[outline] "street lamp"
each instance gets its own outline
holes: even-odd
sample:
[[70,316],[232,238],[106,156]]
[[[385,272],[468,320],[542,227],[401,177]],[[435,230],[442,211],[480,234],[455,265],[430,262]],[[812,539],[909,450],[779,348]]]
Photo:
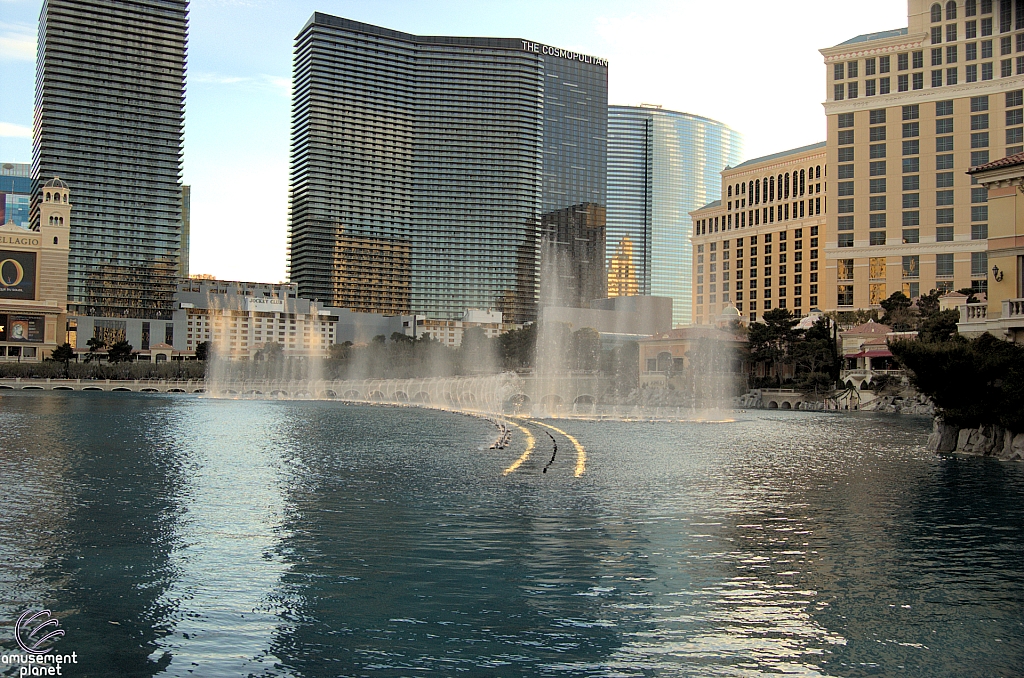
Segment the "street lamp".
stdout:
[[992,269],[993,279],[997,282],[1002,282],[1004,278],[1004,274],[997,265],[994,265]]

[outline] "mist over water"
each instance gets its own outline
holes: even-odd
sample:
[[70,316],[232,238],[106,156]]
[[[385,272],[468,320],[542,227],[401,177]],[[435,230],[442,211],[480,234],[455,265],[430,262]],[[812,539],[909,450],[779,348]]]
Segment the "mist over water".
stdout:
[[[24,606],[52,608],[66,631],[59,649],[80,654],[80,676],[327,676],[350,675],[647,676],[772,675],[956,677],[1018,675],[1024,653],[1024,466],[981,459],[942,459],[923,450],[930,422],[910,417],[760,411],[721,425],[556,421],[557,456],[533,422],[538,448],[511,473],[504,473],[525,451],[523,434],[504,450],[488,450],[495,427],[479,419],[428,409],[357,406],[336,402],[238,400],[124,393],[4,392],[0,397],[3,542],[0,546],[0,622],[6,629]],[[576,476],[567,434],[587,448],[587,474]],[[0,630],[0,650],[11,651],[10,633]]]

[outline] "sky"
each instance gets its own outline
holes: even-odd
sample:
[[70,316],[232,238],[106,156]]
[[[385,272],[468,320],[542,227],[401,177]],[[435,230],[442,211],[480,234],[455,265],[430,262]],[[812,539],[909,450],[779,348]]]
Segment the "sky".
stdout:
[[[832,0],[733,0],[725,5],[706,0],[323,0],[191,0],[186,101],[183,182],[192,186],[190,271],[224,279],[269,282],[286,280],[291,62],[294,38],[315,10],[419,35],[455,35],[522,38],[609,59],[609,104],[654,104],[719,120],[744,135],[746,159],[825,140],[825,70],[819,50],[861,34],[907,26],[904,0],[859,0],[855,3]],[[0,162],[30,162],[35,68],[35,38],[41,0],[0,0]]]

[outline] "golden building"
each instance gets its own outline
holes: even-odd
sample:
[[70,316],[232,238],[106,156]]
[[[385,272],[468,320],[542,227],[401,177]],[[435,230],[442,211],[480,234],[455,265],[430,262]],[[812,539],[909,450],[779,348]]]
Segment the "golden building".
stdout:
[[691,213],[693,221],[693,324],[714,324],[727,307],[734,306],[743,318],[753,323],[768,309],[785,308],[800,316],[815,308],[827,307],[827,297],[819,293],[819,267],[823,266],[826,218],[826,148],[824,142],[751,160],[722,172],[722,199]]
[[989,332],[1001,338],[1024,344],[1024,153],[1019,153],[970,170],[971,177],[988,191],[990,214],[990,228],[988,242],[989,285],[987,302],[975,304],[965,304],[960,307],[960,333],[971,336]]
[[835,198],[827,216],[821,308],[844,310],[872,307],[898,290],[913,299],[934,289],[944,292],[970,287],[978,293],[988,290],[989,205],[987,191],[967,174],[967,170],[1024,149],[1024,4],[990,0],[908,1],[908,28],[858,36],[837,46],[821,50],[827,70],[827,161]]
[[624,236],[616,247],[615,254],[610,258],[608,274],[607,293],[608,297],[636,296],[640,294],[639,282],[636,272],[636,265],[634,261],[634,248],[632,239],[628,236]]
[[10,222],[0,225],[0,360],[15,361],[37,361],[49,356],[53,349],[66,341],[66,316],[69,242],[71,203],[67,184],[56,177],[42,185],[39,206],[39,230],[29,230]]

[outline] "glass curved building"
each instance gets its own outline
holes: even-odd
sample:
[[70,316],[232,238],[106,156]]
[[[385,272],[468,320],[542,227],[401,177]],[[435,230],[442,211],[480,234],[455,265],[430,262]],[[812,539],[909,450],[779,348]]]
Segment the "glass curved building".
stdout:
[[673,326],[686,325],[692,323],[692,262],[690,236],[692,221],[688,213],[720,198],[721,187],[720,172],[727,167],[738,164],[742,158],[743,140],[740,134],[723,123],[699,116],[644,105],[640,106],[608,106],[608,155],[606,249],[609,296],[652,295],[673,298]]

